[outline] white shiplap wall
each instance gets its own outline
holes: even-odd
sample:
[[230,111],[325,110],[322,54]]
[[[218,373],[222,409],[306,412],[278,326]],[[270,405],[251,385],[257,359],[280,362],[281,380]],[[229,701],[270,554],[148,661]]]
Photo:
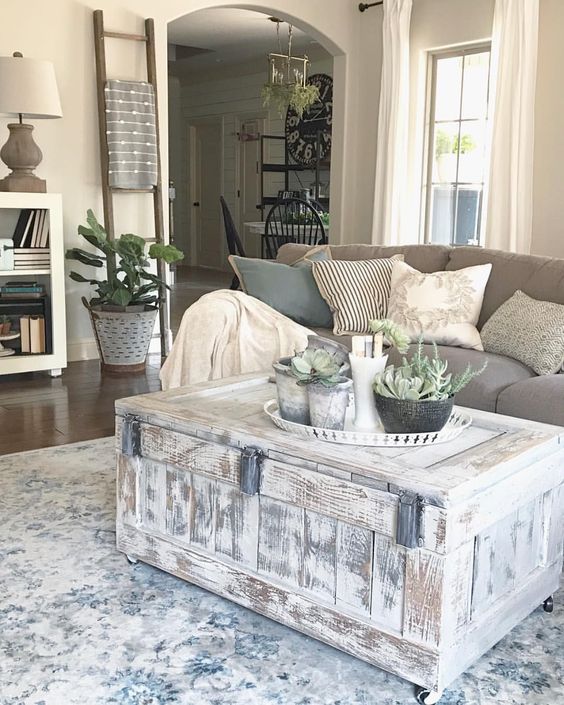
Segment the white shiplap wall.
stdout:
[[[223,159],[222,190],[236,223],[239,223],[239,205],[237,196],[238,182],[238,161],[239,143],[236,134],[239,128],[239,121],[250,116],[265,115],[267,134],[284,134],[284,122],[276,111],[263,108],[260,92],[266,76],[261,63],[260,71],[227,77],[218,76],[208,80],[181,79],[178,98],[181,117],[175,129],[171,131],[170,156],[175,155],[176,173],[175,232],[177,245],[187,253],[186,264],[193,264],[189,230],[189,168],[190,160],[189,125],[207,118],[222,120],[223,129]],[[332,58],[312,62],[310,73],[326,73],[332,75]],[[269,174],[268,192],[273,193],[284,186],[282,174]],[[283,145],[272,142],[273,148],[267,159],[273,161],[283,161]],[[308,186],[314,177],[303,175],[304,186]],[[257,220],[261,217],[257,210]]]

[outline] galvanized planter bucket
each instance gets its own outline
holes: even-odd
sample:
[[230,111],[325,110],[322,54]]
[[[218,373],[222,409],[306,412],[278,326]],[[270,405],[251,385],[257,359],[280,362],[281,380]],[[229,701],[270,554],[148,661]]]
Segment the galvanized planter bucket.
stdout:
[[137,311],[110,311],[93,308],[88,308],[98,348],[103,371],[109,372],[130,373],[144,372],[146,359],[155,324],[157,310]]

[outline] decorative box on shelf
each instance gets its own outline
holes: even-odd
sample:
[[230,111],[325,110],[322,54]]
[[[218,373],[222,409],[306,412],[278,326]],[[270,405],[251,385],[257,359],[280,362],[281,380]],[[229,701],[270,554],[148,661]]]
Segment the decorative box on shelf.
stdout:
[[40,193],[11,193],[5,192],[0,195],[0,313],[11,321],[14,333],[21,333],[21,319],[40,320],[40,343],[34,350],[23,350],[26,344],[26,335],[6,342],[5,347],[15,350],[0,360],[0,375],[46,370],[57,376],[67,366],[64,272],[64,252],[62,214],[62,199],[60,194]]

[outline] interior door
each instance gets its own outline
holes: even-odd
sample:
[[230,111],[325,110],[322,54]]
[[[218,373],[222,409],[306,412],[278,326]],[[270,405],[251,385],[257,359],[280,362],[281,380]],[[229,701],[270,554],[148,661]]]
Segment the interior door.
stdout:
[[226,267],[223,244],[223,233],[221,219],[220,200],[222,180],[222,146],[223,142],[222,127],[218,121],[214,123],[198,124],[195,128],[194,144],[195,150],[195,183],[192,191],[194,200],[192,204],[194,228],[196,237],[197,259],[198,266],[219,269]]
[[244,226],[244,222],[252,222],[260,220],[260,211],[256,208],[260,201],[260,135],[264,130],[264,118],[248,118],[240,122],[240,143],[239,176],[240,206],[240,218],[239,231],[242,237],[247,257],[261,257],[260,238],[255,234],[250,234]]

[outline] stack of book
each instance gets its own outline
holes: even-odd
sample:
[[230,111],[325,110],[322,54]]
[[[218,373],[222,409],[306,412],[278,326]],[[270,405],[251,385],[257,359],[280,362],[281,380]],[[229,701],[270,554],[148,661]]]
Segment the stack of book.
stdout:
[[30,299],[41,298],[46,295],[45,286],[35,281],[8,281],[6,284],[0,287],[0,296],[4,299],[10,298],[17,299]]
[[49,212],[44,209],[22,209],[13,236],[14,258],[14,269],[48,269],[50,265],[49,236]]
[[20,327],[21,353],[28,353],[37,354],[46,352],[45,325],[45,321],[43,316],[25,315],[20,318]]

